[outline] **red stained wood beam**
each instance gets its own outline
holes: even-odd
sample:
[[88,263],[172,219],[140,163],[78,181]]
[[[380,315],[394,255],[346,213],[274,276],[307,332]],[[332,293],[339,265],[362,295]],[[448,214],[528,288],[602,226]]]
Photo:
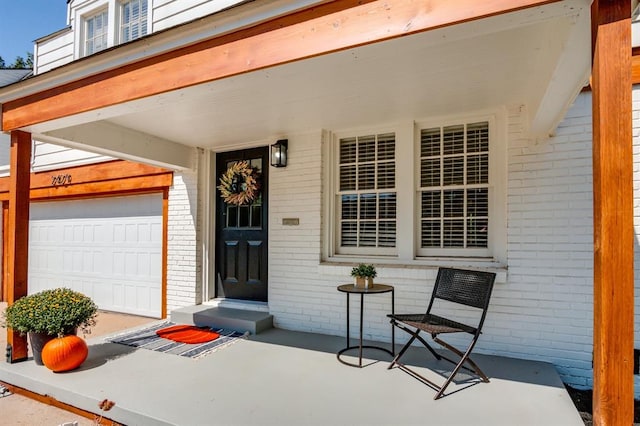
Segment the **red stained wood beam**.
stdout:
[[633,347],[634,337],[634,253],[633,192],[632,110],[631,88],[632,84],[631,37],[631,1],[595,0],[592,4],[593,65],[592,76],[593,106],[594,252],[594,371],[593,407],[594,425],[629,425],[633,423],[634,415]]
[[192,86],[236,75],[334,52],[522,9],[552,3],[559,0],[433,0],[429,1],[395,0],[373,1],[341,0],[320,5],[193,45],[159,55],[3,104],[2,109],[2,128],[6,131]]
[[[6,388],[10,391],[15,394],[21,395],[39,402],[45,404],[62,409],[69,412],[92,420],[91,425],[125,426],[114,421],[103,415],[105,412],[99,412],[98,414],[83,410],[68,404],[61,402],[54,398],[48,395],[42,395],[20,387],[4,382],[0,381],[0,385]],[[96,408],[98,408],[98,404],[96,404]]]
[[[2,203],[2,253],[8,253],[8,242],[7,238],[8,232],[8,218],[9,204],[7,200],[3,200]],[[2,288],[1,300],[6,302],[8,299],[8,282],[7,273],[8,269],[7,265],[8,259],[5,254],[2,258],[2,281],[0,285]]]
[[[10,305],[20,298],[27,295],[28,261],[29,200],[30,184],[30,167],[32,142],[30,133],[14,130],[11,134],[10,161],[10,178],[7,236],[7,269],[6,273],[7,283],[7,301]],[[13,362],[27,359],[27,348],[26,337],[11,329],[7,329],[7,343],[11,346],[12,350],[9,361]]]
[[[157,167],[135,163],[123,160],[115,160],[108,162],[79,166],[51,171],[32,173],[30,180],[30,197],[32,201],[49,200],[63,198],[94,198],[100,196],[126,195],[131,193],[152,192],[158,192],[172,185],[173,175],[171,171]],[[10,177],[1,177],[0,182],[0,201],[9,200]],[[56,177],[64,177],[64,183],[57,185],[53,183]]]
[[633,48],[632,53],[632,84],[640,84],[640,48]]

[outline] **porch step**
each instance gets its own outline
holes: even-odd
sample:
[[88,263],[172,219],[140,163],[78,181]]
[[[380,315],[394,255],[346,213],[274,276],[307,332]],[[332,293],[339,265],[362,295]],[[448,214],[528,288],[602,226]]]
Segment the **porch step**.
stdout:
[[184,324],[190,324],[200,326],[216,327],[241,332],[249,332],[254,335],[273,327],[273,316],[267,312],[254,311],[250,310],[219,307],[214,307],[206,305],[195,305],[173,310],[170,315],[171,321],[175,323]]

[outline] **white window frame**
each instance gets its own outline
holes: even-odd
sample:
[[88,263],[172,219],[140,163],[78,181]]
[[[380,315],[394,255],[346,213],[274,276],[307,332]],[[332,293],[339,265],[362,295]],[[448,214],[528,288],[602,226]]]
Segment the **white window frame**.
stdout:
[[[335,253],[343,255],[361,255],[359,254],[389,256],[396,255],[398,243],[397,236],[398,217],[397,214],[398,209],[397,204],[397,179],[394,188],[379,189],[377,188],[361,191],[367,193],[385,193],[392,192],[396,194],[396,236],[395,247],[356,247],[340,246],[341,239],[340,198],[339,160],[340,150],[340,141],[345,139],[354,138],[359,138],[372,135],[376,136],[393,133],[395,137],[395,150],[394,154],[397,174],[397,135],[394,129],[385,128],[373,129],[361,129],[353,131],[336,134],[333,140],[334,150],[336,154],[336,159],[334,163],[335,185],[332,191],[334,198],[333,204],[335,209],[332,217],[334,221],[335,249]],[[380,220],[376,218],[376,223]]]
[[[431,187],[437,191],[464,190],[480,187],[488,189],[488,221],[487,248],[481,248],[421,247],[422,232],[421,227],[421,200],[422,192],[429,190],[421,187],[421,131],[429,129],[443,129],[453,126],[463,126],[465,133],[464,139],[466,140],[466,134],[467,126],[476,123],[488,123],[488,157],[492,155],[491,142],[494,138],[493,130],[495,125],[490,119],[485,119],[478,121],[454,121],[446,124],[416,123],[416,202],[416,215],[418,223],[416,227],[416,237],[418,244],[417,257],[432,257],[436,256],[455,257],[490,257],[492,240],[491,229],[491,219],[496,206],[491,201],[492,197],[491,181],[492,173],[489,160],[488,166],[488,184],[470,185],[465,183],[451,186],[442,186],[438,185]],[[441,160],[449,158],[467,158],[469,154],[466,148],[463,153],[448,155],[443,152],[432,158]],[[463,212],[464,219],[466,222],[466,212]],[[442,168],[440,175],[445,172]],[[466,169],[462,172],[467,174]]]
[[[125,0],[118,2],[117,37],[119,43],[123,43],[132,41],[140,38],[145,36],[149,34],[151,25],[150,18],[151,13],[150,12],[151,0]],[[147,4],[147,11],[144,20],[146,20],[146,32],[143,34],[140,32],[139,36],[125,41],[123,35],[123,28],[125,24],[123,21],[124,15],[124,8],[126,4],[133,2],[134,1],[138,1],[142,2],[145,1]],[[143,19],[139,19],[136,23],[138,25],[142,28]],[[131,27],[131,23],[128,23],[129,27]]]
[[[110,15],[108,7],[102,7],[101,9],[95,10],[90,14],[82,18],[82,51],[83,56],[91,55],[106,49],[110,47],[109,38],[109,30],[110,24],[109,19]],[[94,50],[89,53],[88,50],[88,45],[89,41],[88,34],[88,26],[90,21],[101,15],[106,15],[106,22],[103,24],[105,29],[104,34],[106,41],[106,45],[102,49],[98,50]],[[93,37],[92,40],[94,40],[98,37]]]
[[[507,113],[505,108],[451,116],[434,117],[417,121],[410,120],[385,126],[362,128],[334,133],[328,132],[323,133],[323,156],[326,160],[323,165],[326,186],[324,216],[325,229],[323,249],[323,260],[341,262],[367,261],[406,265],[465,265],[490,266],[507,263],[507,221]],[[420,249],[420,130],[425,128],[442,127],[464,123],[474,123],[484,121],[489,122],[489,232],[487,249]],[[391,133],[396,134],[396,193],[397,207],[396,249],[386,251],[357,248],[353,250],[339,250],[339,231],[338,180],[337,173],[339,157],[338,144],[340,139],[359,135]],[[403,167],[410,164],[414,167]]]
[[[88,56],[86,49],[86,21],[106,10],[108,14],[107,39],[107,49],[113,47],[119,43],[121,36],[121,5],[124,3],[119,0],[94,0],[76,5],[72,3],[70,15],[70,22],[74,30],[74,56],[77,60],[82,57]],[[152,24],[152,14],[153,0],[147,0],[147,35],[153,33]]]

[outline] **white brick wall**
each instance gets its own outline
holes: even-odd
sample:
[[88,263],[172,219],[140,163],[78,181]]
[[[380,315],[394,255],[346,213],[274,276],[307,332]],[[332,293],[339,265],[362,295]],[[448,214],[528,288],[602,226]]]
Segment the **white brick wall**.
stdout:
[[[513,307],[518,305],[518,298],[527,299],[528,307],[514,312],[522,318],[522,325],[511,333],[518,336],[533,333],[537,338],[530,343],[515,344],[513,339],[506,338],[507,351],[515,356],[545,360],[554,363],[565,382],[581,387],[592,387],[593,291],[593,231],[591,93],[583,93],[577,99],[558,129],[556,137],[541,146],[519,139],[517,126],[512,132],[509,154],[509,285],[497,289],[506,290],[502,306],[494,302],[492,309],[504,316],[503,324],[508,324],[508,319]],[[634,178],[634,215],[636,242],[640,229],[640,88],[635,86],[633,92]],[[635,244],[635,348],[639,347],[640,326],[640,248]],[[635,395],[640,397],[640,379],[635,375]],[[526,351],[527,345],[535,346]]]
[[[351,282],[350,272],[352,264],[335,264],[321,263],[323,190],[322,177],[322,133],[318,131],[300,135],[289,136],[289,165],[282,169],[271,169],[269,179],[270,186],[269,273],[269,307],[277,327],[288,329],[336,335],[346,335],[346,295],[335,290],[338,285]],[[377,282],[393,283],[396,290],[396,312],[420,312],[425,310],[437,269],[399,266],[379,268]],[[365,301],[364,338],[389,342],[391,338],[391,328],[385,315],[391,311],[391,294],[368,296]],[[356,336],[358,332],[359,297],[351,297],[351,335]],[[282,226],[282,218],[300,218],[299,226]],[[405,340],[404,336],[397,335],[397,342]]]
[[510,112],[508,160],[508,284],[496,288],[486,326],[487,331],[482,340],[482,348],[488,351],[523,358],[538,359],[554,363],[564,381],[576,386],[591,386],[593,302],[593,235],[591,129],[591,99],[589,94],[581,94],[557,130],[556,136],[544,142],[539,143],[526,139],[519,109],[514,107]]
[[[542,143],[526,138],[525,118],[527,111],[517,107],[508,108],[508,226],[507,230],[508,272],[496,285],[484,332],[476,351],[554,363],[564,382],[580,387],[592,387],[593,273],[593,232],[591,138],[591,95],[586,93],[580,95],[557,130],[556,136]],[[346,296],[336,291],[336,286],[349,281],[350,265],[321,263],[323,227],[322,134],[318,131],[289,136],[289,165],[282,169],[270,168],[269,277],[269,307],[277,327],[337,335],[345,335]],[[200,272],[196,218],[199,217],[198,182],[195,173],[176,174],[170,196],[169,265],[169,309],[194,303],[200,299]],[[436,267],[395,266],[379,268],[378,282],[392,283],[396,290],[396,312],[419,312],[425,309],[436,272]],[[385,315],[390,311],[390,295],[368,296],[365,301],[365,338],[389,342],[391,333]],[[640,126],[640,93],[634,92],[634,127],[636,156],[640,151],[638,137]],[[299,226],[282,226],[282,218],[299,218]],[[636,185],[636,216],[640,215],[640,185]],[[352,315],[357,315],[359,300],[353,296]],[[351,336],[357,335],[357,321],[352,321]],[[403,335],[397,334],[397,344],[407,340]],[[636,165],[636,180],[640,181],[640,166]],[[635,257],[640,259],[640,248]]]
[[[524,119],[526,112],[517,107],[508,110],[508,276],[496,285],[484,333],[477,346],[479,352],[547,361],[555,364],[563,379],[575,386],[591,386],[593,279],[591,144],[590,94],[582,94],[559,127],[555,138],[537,143],[526,138]],[[346,321],[345,295],[336,291],[336,285],[349,281],[350,265],[320,264],[322,238],[321,217],[322,208],[321,137],[320,132],[290,137],[290,164],[286,169],[272,170],[270,178],[270,213],[269,306],[278,327],[344,336]],[[425,310],[436,273],[435,267],[379,267],[379,282],[393,283],[396,289],[396,312],[419,312]],[[390,328],[385,317],[390,308],[390,295],[368,296],[365,302],[365,338],[390,341]],[[301,225],[293,227],[281,225],[283,217],[298,217]],[[352,314],[357,314],[359,301],[353,297]],[[357,321],[352,321],[352,336],[357,334]],[[397,335],[398,342],[405,341],[405,336]]]
[[174,173],[173,185],[170,189],[169,197],[168,220],[167,275],[167,312],[177,308],[196,304],[201,302],[201,269],[198,219],[200,206],[198,199],[198,176],[196,172],[187,171]]
[[[277,327],[295,330],[336,335],[344,335],[346,331],[346,295],[335,290],[337,285],[351,282],[350,273],[352,265],[328,265],[320,263],[322,238],[321,217],[323,195],[321,161],[322,153],[322,138],[321,131],[289,137],[289,165],[283,169],[271,169],[270,176],[269,283],[269,307]],[[396,308],[402,307],[406,309],[416,304],[416,299],[426,302],[428,296],[423,279],[435,270],[426,271],[407,268],[386,268],[379,270],[379,282],[393,282],[396,287]],[[367,297],[365,302],[364,329],[366,338],[390,342],[391,330],[386,314],[390,312],[391,302],[390,293]],[[357,337],[359,301],[358,297],[351,297],[351,336]],[[282,226],[282,218],[300,218],[300,226]]]
[[[318,277],[317,271],[320,258],[321,228],[320,224],[321,198],[321,132],[314,132],[309,134],[289,136],[288,164],[286,168],[271,168],[269,178],[269,308],[274,317],[276,326],[289,329],[326,332],[326,321],[317,321],[318,317],[332,318],[336,316],[332,309],[332,303],[327,303],[335,291]],[[282,226],[282,218],[300,218],[299,226]]]

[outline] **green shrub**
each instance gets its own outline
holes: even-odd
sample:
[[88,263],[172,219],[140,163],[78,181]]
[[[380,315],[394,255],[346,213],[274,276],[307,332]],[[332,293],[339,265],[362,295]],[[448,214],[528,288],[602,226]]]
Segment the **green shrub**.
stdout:
[[97,305],[88,297],[83,294],[67,288],[58,288],[40,292],[20,298],[6,309],[3,315],[3,327],[8,327],[23,334],[29,332],[45,333],[52,335],[60,335],[73,333],[75,329],[80,328],[84,333],[88,332],[90,327],[95,325],[95,318],[97,314]]

